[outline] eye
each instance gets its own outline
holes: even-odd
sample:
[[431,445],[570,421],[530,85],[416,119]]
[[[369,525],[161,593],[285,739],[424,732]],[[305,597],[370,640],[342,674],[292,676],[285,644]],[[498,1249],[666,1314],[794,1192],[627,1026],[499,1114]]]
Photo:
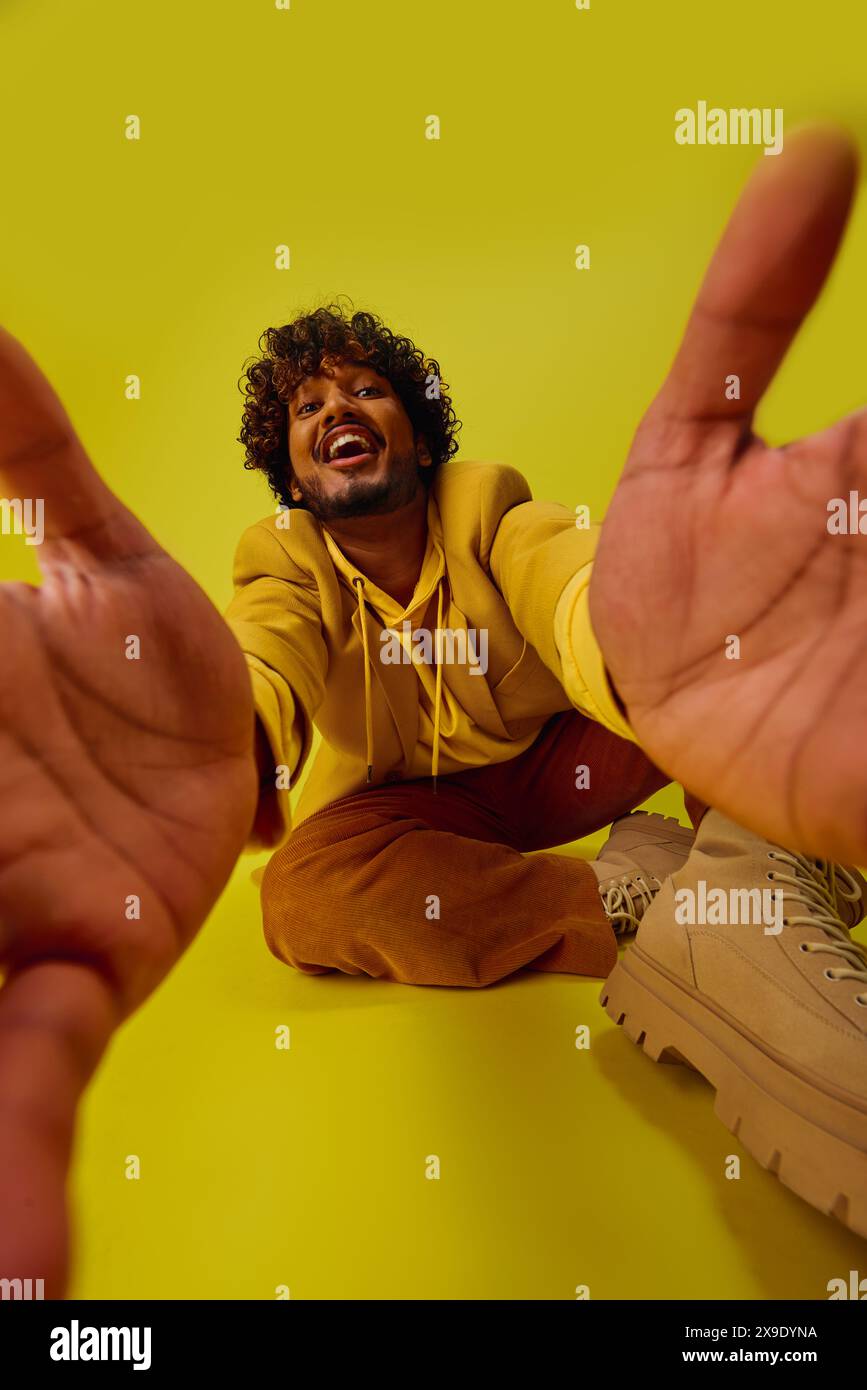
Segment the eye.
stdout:
[[[296,415],[301,416],[305,414],[308,408],[317,404],[317,400],[313,399],[302,403],[296,410]],[[380,395],[383,394],[381,388],[375,385],[365,385],[358,389],[355,394],[360,394],[366,391],[373,391]]]

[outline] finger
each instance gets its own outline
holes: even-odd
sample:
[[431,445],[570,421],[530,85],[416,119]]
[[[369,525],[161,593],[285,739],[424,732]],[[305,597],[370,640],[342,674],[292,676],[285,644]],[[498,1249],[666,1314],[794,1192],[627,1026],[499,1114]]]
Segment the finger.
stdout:
[[72,962],[44,961],[14,974],[0,990],[0,1201],[0,1278],[43,1280],[45,1298],[64,1297],[69,1264],[66,1184],[78,1101],[120,1018],[108,986],[95,971]]
[[63,542],[64,549],[100,559],[153,552],[159,548],[146,530],[108,488],[91,463],[60,400],[44,374],[20,342],[0,326],[0,492],[11,502],[20,503],[22,522],[38,544]]
[[[846,223],[857,178],[857,154],[849,137],[834,129],[814,126],[791,137],[782,155],[762,159],[741,195],[707,271],[678,352],[654,407],[667,415],[693,420],[749,418],[771,381],[799,327],[815,301],[833,263]],[[737,376],[739,398],[734,398],[735,388],[729,379]]]

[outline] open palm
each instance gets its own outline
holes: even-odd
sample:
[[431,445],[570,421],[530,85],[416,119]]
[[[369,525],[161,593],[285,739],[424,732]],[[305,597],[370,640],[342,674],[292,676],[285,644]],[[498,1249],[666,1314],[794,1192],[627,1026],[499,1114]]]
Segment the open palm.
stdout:
[[762,161],[735,210],[705,279],[671,372],[640,426],[603,526],[590,592],[590,614],[609,670],[640,742],[654,761],[705,801],[771,839],[803,851],[854,863],[867,863],[867,534],[829,532],[829,502],[856,494],[867,499],[867,412],[860,412],[809,438],[780,448],[768,447],[752,433],[753,412],[823,284],[842,235],[855,186],[856,162],[849,142],[837,133],[816,130],[802,133],[779,159]]
[[63,1234],[63,1183],[76,1101],[114,1026],[150,993],[187,945],[225,883],[252,822],[256,802],[252,699],[245,661],[231,632],[199,587],[161,548],[96,475],[51,387],[21,345],[0,329],[0,482],[7,498],[44,499],[45,539],[38,552],[44,583],[0,585],[0,960],[8,978],[0,994],[0,1277],[47,1278],[55,1291],[62,1285],[66,1256]]

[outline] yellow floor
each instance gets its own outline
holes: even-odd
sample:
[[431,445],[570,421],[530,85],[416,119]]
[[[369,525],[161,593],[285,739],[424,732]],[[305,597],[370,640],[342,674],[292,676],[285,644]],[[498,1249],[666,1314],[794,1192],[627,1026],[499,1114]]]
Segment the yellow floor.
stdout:
[[[257,860],[245,858],[193,949],[144,1010],[119,1034],[85,1104],[73,1177],[78,1249],[72,1298],[274,1298],[282,1285],[293,1299],[573,1299],[582,1284],[593,1298],[827,1298],[827,1280],[865,1267],[865,1243],[806,1205],[760,1168],[714,1118],[711,1088],[687,1068],[655,1065],[610,1022],[598,1002],[600,981],[530,973],[482,991],[416,987],[338,976],[304,977],[271,957],[262,939],[256,890],[248,877]],[[576,1050],[573,1039],[579,1024],[591,1026],[591,1049]],[[726,1157],[741,1154],[741,1179],[725,1179]],[[129,1155],[140,1158],[140,1179],[124,1176]],[[290,1049],[275,1048],[277,1029],[289,1027]],[[425,1177],[433,1154],[439,1159],[440,1178]]]

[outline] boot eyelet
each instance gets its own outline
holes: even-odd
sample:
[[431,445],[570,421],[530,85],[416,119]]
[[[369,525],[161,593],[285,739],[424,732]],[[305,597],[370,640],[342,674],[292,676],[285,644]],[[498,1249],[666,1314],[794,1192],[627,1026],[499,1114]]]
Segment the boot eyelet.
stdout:
[[855,1001],[858,1005],[863,1007],[867,1007],[867,997],[857,993],[854,997]]
[[808,953],[810,949],[809,944],[805,942],[801,942],[799,946],[799,950],[803,953]]
[[770,859],[776,859],[778,856],[772,851],[768,851],[766,856]]
[[832,968],[827,968],[822,972],[825,978],[832,982],[837,982],[837,977],[833,973]]
[[772,870],[766,873],[766,879],[772,881],[775,879],[775,875]]

